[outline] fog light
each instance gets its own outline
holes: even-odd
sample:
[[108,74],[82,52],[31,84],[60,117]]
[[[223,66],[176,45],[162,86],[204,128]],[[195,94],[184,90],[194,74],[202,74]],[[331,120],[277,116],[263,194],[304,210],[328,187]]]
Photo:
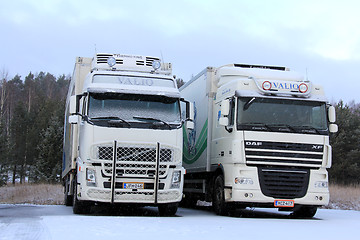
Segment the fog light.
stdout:
[[87,185],[90,186],[96,186],[96,179],[95,170],[91,169],[87,169],[86,174]]
[[315,196],[315,200],[319,200],[322,201],[323,199],[323,197],[321,196]]
[[172,177],[171,188],[178,188],[180,187],[181,177],[181,171],[174,171]]
[[253,193],[246,193],[243,195],[247,198],[248,197],[252,198],[253,197]]
[[318,181],[316,182],[315,183],[315,187],[320,188],[328,188],[328,182],[326,181]]
[[253,180],[250,178],[240,178],[236,177],[235,180],[235,184],[253,184]]

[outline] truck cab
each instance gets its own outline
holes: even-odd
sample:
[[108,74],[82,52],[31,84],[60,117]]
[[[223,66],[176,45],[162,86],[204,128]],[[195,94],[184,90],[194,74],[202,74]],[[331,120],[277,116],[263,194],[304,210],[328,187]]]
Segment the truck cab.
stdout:
[[180,103],[182,101],[174,79],[171,75],[171,63],[161,63],[159,58],[116,54],[97,54],[94,59],[78,58],[69,92],[66,113],[63,174],[66,204],[73,205],[74,213],[85,213],[90,211],[90,206],[96,203],[151,205],[158,206],[160,215],[174,215],[182,195],[184,169],[182,165],[182,129],[186,116],[181,116]]
[[[293,211],[295,215],[311,217],[316,213],[316,208],[328,204],[329,198],[327,168],[331,167],[331,147],[329,143],[329,133],[337,131],[334,108],[328,104],[322,87],[309,81],[299,74],[284,67],[237,64],[231,64],[216,68],[209,68],[201,73],[181,89],[182,96],[193,102],[197,111],[195,122],[195,130],[190,130],[186,133],[187,138],[184,142],[184,166],[187,170],[184,189],[185,196],[195,196],[211,201],[217,214],[224,215],[232,208],[255,207],[275,207],[281,210]],[[192,92],[201,81],[204,87],[203,94],[196,94]],[[205,129],[203,135],[199,134],[201,128]],[[205,146],[200,148],[200,142]],[[208,107],[200,109],[204,105]]]

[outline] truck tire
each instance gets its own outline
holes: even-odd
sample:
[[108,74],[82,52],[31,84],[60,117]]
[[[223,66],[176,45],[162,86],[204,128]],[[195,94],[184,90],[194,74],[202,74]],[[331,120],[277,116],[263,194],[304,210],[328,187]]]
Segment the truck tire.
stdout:
[[91,207],[91,205],[87,202],[83,201],[79,201],[77,198],[77,184],[75,180],[73,195],[73,213],[76,214],[86,214],[90,213]]
[[313,218],[317,211],[317,207],[313,206],[299,206],[297,209],[296,208],[292,214],[293,217],[298,218]]
[[179,203],[167,203],[169,204],[164,204],[158,205],[158,209],[160,217],[161,216],[174,216],[176,214],[178,207]]
[[66,193],[64,193],[64,205],[67,206],[73,206],[73,195],[69,195]]
[[219,215],[223,216],[228,215],[228,207],[225,201],[224,188],[224,177],[221,175],[220,175],[216,177],[214,184],[213,199],[213,203],[212,201],[213,208],[216,214]]

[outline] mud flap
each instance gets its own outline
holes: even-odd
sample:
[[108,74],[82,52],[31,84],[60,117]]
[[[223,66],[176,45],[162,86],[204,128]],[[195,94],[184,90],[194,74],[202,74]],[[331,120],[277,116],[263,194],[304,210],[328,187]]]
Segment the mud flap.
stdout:
[[229,201],[232,197],[232,188],[226,188],[224,189],[224,193],[225,195],[224,194],[225,201]]

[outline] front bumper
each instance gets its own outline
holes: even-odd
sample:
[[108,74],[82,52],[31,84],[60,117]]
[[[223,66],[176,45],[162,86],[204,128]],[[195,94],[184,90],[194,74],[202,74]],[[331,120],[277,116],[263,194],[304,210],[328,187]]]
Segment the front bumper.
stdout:
[[[114,197],[114,203],[138,203],[151,204],[155,202],[155,194],[153,190],[143,190],[139,191],[125,190],[115,190]],[[90,188],[85,191],[85,195],[82,199],[91,201],[102,202],[110,202],[111,197],[112,193],[110,189],[104,189]],[[172,189],[168,190],[158,190],[158,198],[157,203],[165,203],[180,202],[182,197],[181,191],[178,189]]]
[[[233,189],[226,189],[225,191],[226,201],[230,202],[247,203],[252,203],[267,204],[273,206],[275,200],[280,200],[275,198],[265,196],[260,190],[255,190],[249,189],[245,190]],[[319,193],[312,192],[308,192],[304,197],[300,198],[293,199],[296,206],[297,205],[312,205],[321,206],[329,204],[329,193],[323,192],[317,192]]]

